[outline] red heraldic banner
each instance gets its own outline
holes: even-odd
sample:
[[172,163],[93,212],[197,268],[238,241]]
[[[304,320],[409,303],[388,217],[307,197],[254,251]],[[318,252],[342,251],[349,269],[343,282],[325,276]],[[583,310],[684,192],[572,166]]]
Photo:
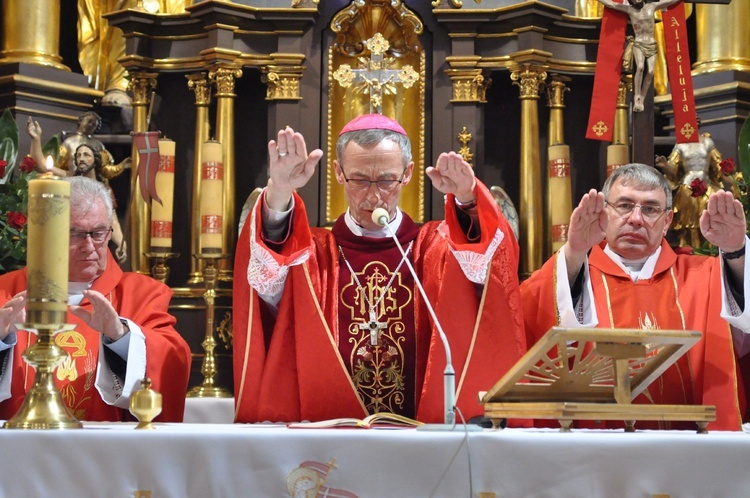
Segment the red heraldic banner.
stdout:
[[670,88],[674,113],[676,142],[680,143],[699,142],[699,136],[693,86],[684,8],[683,2],[679,2],[662,13]]

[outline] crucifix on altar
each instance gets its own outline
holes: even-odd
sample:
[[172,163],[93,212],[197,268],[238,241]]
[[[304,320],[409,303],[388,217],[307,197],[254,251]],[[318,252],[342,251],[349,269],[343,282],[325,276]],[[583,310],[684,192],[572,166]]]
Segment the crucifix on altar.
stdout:
[[391,46],[381,33],[376,33],[374,36],[364,42],[370,53],[370,58],[358,57],[359,69],[353,69],[347,64],[342,64],[333,74],[334,79],[345,89],[356,83],[363,94],[369,95],[369,101],[370,113],[382,113],[383,98],[384,94],[395,94],[397,83],[408,89],[418,80],[419,75],[410,65],[406,65],[399,69],[392,69],[395,59],[384,55]]

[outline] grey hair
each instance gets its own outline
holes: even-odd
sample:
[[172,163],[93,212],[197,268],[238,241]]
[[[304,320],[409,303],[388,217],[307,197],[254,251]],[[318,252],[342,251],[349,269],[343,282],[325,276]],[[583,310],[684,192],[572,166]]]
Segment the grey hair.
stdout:
[[666,199],[666,209],[672,208],[672,191],[670,186],[664,175],[653,167],[640,163],[631,163],[619,167],[607,178],[602,189],[604,196],[608,200],[609,191],[616,182],[620,181],[621,184],[629,186],[638,190],[653,190],[660,189],[665,193]]
[[344,152],[348,144],[352,142],[365,148],[372,148],[384,140],[389,140],[395,143],[399,147],[402,157],[403,166],[405,169],[412,159],[411,144],[408,136],[402,134],[394,131],[382,129],[367,129],[365,130],[358,130],[345,133],[339,136],[336,146],[336,153],[339,162],[343,165],[344,161]]
[[65,177],[65,180],[71,184],[70,202],[72,206],[82,207],[87,210],[94,207],[97,201],[101,201],[105,206],[109,220],[112,220],[114,208],[112,198],[109,189],[103,183],[91,178],[81,176]]

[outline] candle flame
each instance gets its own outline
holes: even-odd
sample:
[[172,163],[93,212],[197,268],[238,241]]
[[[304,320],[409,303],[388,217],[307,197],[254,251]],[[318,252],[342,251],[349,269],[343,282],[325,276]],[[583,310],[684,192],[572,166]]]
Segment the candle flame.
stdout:
[[51,155],[48,155],[46,159],[46,170],[49,172],[51,172],[53,167],[53,159]]

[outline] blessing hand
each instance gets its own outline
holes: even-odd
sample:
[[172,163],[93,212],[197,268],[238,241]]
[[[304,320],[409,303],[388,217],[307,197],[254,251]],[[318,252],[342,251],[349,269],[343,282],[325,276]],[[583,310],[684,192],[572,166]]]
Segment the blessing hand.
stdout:
[[302,134],[294,131],[290,126],[278,131],[277,140],[271,140],[268,145],[269,159],[270,159],[268,189],[266,193],[266,200],[271,208],[281,211],[286,209],[290,197],[293,191],[304,186],[310,179],[314,172],[316,165],[323,156],[323,151],[319,149],[314,150],[308,155],[305,140]]
[[84,297],[89,300],[92,305],[92,311],[88,311],[80,306],[70,305],[70,312],[74,315],[82,320],[91,328],[98,331],[106,336],[113,341],[120,339],[127,331],[124,325],[120,322],[119,315],[107,298],[98,291],[91,290],[87,290],[83,292]]
[[581,253],[586,253],[595,245],[602,241],[605,237],[608,224],[608,219],[605,207],[605,201],[604,194],[592,188],[588,193],[583,196],[577,207],[573,210],[570,220],[567,245],[570,251]]
[[445,194],[454,194],[458,201],[463,203],[467,203],[477,199],[474,191],[476,184],[476,180],[473,169],[469,163],[465,161],[461,155],[454,152],[440,154],[435,167],[426,167],[426,173],[430,178],[435,188],[439,191]]
[[25,309],[26,301],[26,291],[17,294],[0,308],[0,340],[4,340],[10,333],[16,331],[15,323],[22,323],[26,321],[26,313]]
[[720,190],[710,196],[707,207],[700,217],[700,230],[706,240],[726,253],[738,251],[744,247],[747,225],[742,203],[733,197],[732,192]]

